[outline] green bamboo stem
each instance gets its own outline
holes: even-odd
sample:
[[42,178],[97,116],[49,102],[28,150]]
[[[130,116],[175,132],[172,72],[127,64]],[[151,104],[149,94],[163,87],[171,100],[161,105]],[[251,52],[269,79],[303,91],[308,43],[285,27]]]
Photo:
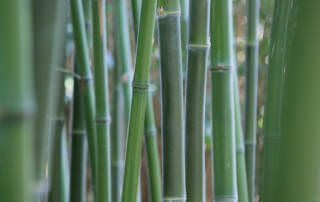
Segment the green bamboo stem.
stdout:
[[158,147],[157,136],[157,131],[154,118],[154,115],[152,99],[152,94],[149,90],[148,97],[144,126],[144,132],[145,140],[146,144],[148,165],[149,179],[149,183],[151,195],[152,202],[161,202],[162,200],[162,192],[161,173],[159,159]]
[[113,81],[112,110],[111,137],[112,141],[111,150],[111,163],[112,169],[111,167],[112,179],[112,202],[121,202],[121,194],[123,177],[124,163],[124,151],[123,146],[124,140],[123,119],[123,102],[121,76],[121,64],[119,46],[119,37],[116,30],[114,33],[115,47],[114,53],[115,59],[115,64],[113,72]]
[[260,0],[248,0],[248,16],[247,31],[246,60],[247,64],[246,75],[246,88],[245,111],[245,128],[246,162],[247,176],[249,199],[250,202],[254,202],[255,192],[255,179],[256,145],[256,126],[257,120],[256,116],[257,114],[258,80],[258,58],[259,54],[258,43],[258,34],[259,12]]
[[133,21],[135,37],[137,40],[139,28],[140,15],[141,9],[141,4],[143,0],[131,0],[131,4],[132,10]]
[[268,73],[267,90],[264,124],[263,132],[264,138],[264,159],[263,180],[263,184],[261,198],[263,202],[274,202],[277,197],[275,184],[278,178],[277,174],[279,162],[280,144],[281,118],[281,107],[283,90],[283,80],[285,63],[286,51],[288,22],[289,6],[292,2],[292,0],[285,0],[283,1],[276,1],[275,5],[273,21],[270,50],[270,60]]
[[86,202],[86,166],[87,158],[86,133],[84,120],[83,105],[80,95],[79,80],[75,79],[74,82],[74,100],[73,117],[74,117],[72,129],[72,133],[71,160],[71,165],[70,188],[70,202]]
[[49,181],[49,185],[48,202],[53,202],[58,201],[63,202],[67,202],[69,198],[68,183],[68,176],[66,168],[68,163],[66,160],[68,158],[67,149],[66,139],[65,116],[64,107],[65,105],[64,100],[65,96],[64,94],[65,90],[64,85],[64,77],[62,72],[57,77],[56,81],[58,86],[58,96],[57,111],[55,117],[53,118],[54,124],[54,130],[52,140],[51,156],[50,160]]
[[181,39],[182,55],[183,73],[184,74],[186,73],[187,69],[187,53],[188,35],[188,21],[189,15],[188,17],[189,5],[189,0],[180,0],[181,10]]
[[0,24],[1,28],[0,37],[0,87],[0,106],[1,110],[0,115],[0,153],[1,157],[0,176],[0,200],[8,202],[32,202],[31,198],[32,184],[32,144],[32,130],[34,106],[32,87],[32,68],[31,64],[32,58],[31,51],[31,32],[30,5],[30,1],[22,0],[13,0],[11,1],[0,1]]
[[[35,133],[33,141],[35,145],[34,149],[35,165],[35,180],[38,187],[42,187],[47,183],[45,177],[46,168],[49,158],[49,140],[51,139],[52,127],[49,120],[56,107],[56,78],[55,69],[61,68],[59,62],[62,57],[63,36],[65,36],[65,2],[61,0],[54,1],[42,0],[32,0],[33,30],[33,47],[34,53],[33,57],[34,65],[34,81],[36,102],[35,127],[34,126]],[[44,193],[35,193],[38,202]]]
[[202,202],[206,201],[205,192],[206,188],[205,177],[205,146],[204,142],[205,138],[204,128],[205,116],[205,100],[206,92],[205,94],[207,64],[207,60],[209,47],[209,25],[210,5],[210,1],[206,0],[190,0],[190,6],[189,21],[190,19],[189,30],[188,61],[186,104],[186,171],[187,193],[187,202]]
[[213,0],[211,7],[211,44],[213,45],[211,53],[211,57],[212,65],[211,69],[212,85],[212,111],[213,145],[214,184],[214,197],[217,202],[227,201],[230,202],[234,202],[238,201],[237,190],[236,159],[235,145],[236,147],[235,133],[233,85],[233,69],[234,65],[233,56],[234,52],[233,47],[233,33],[232,10],[232,0]]
[[122,195],[122,202],[135,202],[137,198],[138,180],[141,160],[142,140],[142,135],[143,131],[147,97],[148,93],[149,79],[149,69],[151,62],[152,46],[152,42],[154,31],[157,0],[144,0],[142,4],[141,19],[139,29],[139,33],[137,49],[136,64],[133,85],[133,93],[129,123],[126,157],[124,181]]
[[93,22],[93,50],[94,60],[94,75],[96,102],[96,117],[95,117],[97,132],[97,198],[96,202],[111,202],[111,176],[110,143],[110,124],[111,120],[109,112],[109,105],[107,65],[106,56],[107,51],[106,44],[107,39],[106,36],[106,0],[98,0],[93,2],[92,6]]
[[244,141],[242,124],[241,117],[241,111],[239,93],[238,80],[237,73],[237,69],[235,68],[233,75],[233,82],[234,114],[235,126],[236,148],[236,153],[237,175],[237,181],[238,197],[238,201],[241,202],[248,202],[248,196],[247,177],[245,159],[245,148]]
[[126,129],[128,125],[130,113],[130,108],[132,96],[132,85],[131,87],[132,65],[130,40],[128,18],[127,12],[128,13],[126,5],[126,0],[114,0],[115,24],[117,33],[119,36],[119,50],[122,69],[122,74],[121,79],[123,87],[125,111]]
[[91,165],[92,183],[92,187],[95,193],[97,161],[97,142],[95,122],[95,103],[93,83],[93,79],[91,70],[90,65],[90,61],[87,37],[84,20],[83,9],[81,0],[70,0],[71,6],[71,14],[73,23],[73,27],[75,43],[75,47],[77,51],[77,56],[79,60],[79,65],[77,65],[75,70],[76,74],[80,76],[80,84],[79,84],[81,91],[81,100],[83,100],[84,108],[86,130],[87,130],[89,153]]
[[91,0],[82,0],[83,4],[84,17],[85,21],[86,33],[87,31],[88,46],[90,50],[93,48],[93,24],[92,20],[93,16],[92,11],[92,7],[93,1]]
[[290,10],[287,36],[288,44],[286,45],[285,72],[282,97],[280,145],[280,162],[278,180],[274,185],[276,186],[276,195],[275,202],[285,202],[320,201],[320,181],[318,180],[320,175],[320,161],[319,157],[320,149],[319,145],[320,137],[320,130],[319,126],[320,118],[320,95],[318,86],[320,86],[319,72],[320,59],[319,55],[320,49],[320,22],[315,19],[320,19],[320,13],[317,11],[320,6],[320,1],[306,0],[294,0],[288,6]]

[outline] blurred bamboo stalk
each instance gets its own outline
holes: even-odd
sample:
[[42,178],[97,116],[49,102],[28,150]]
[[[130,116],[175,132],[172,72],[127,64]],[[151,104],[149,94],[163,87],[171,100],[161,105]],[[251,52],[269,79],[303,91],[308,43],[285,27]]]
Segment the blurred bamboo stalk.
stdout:
[[33,126],[35,104],[33,99],[32,80],[33,82],[32,69],[32,55],[31,48],[32,43],[31,30],[32,26],[30,17],[31,13],[31,2],[27,0],[13,0],[9,1],[0,1],[0,25],[1,29],[0,36],[0,92],[0,153],[1,157],[0,164],[0,200],[8,202],[31,202],[31,191],[35,191],[35,187],[29,186],[34,184],[32,180],[34,173],[32,172],[33,156],[32,150],[33,146],[33,135],[32,124]]
[[138,182],[141,159],[142,141],[142,137],[146,108],[146,104],[149,85],[149,69],[151,62],[152,47],[154,30],[157,1],[155,0],[142,1],[141,19],[139,29],[139,33],[137,49],[136,64],[133,85],[133,93],[129,123],[126,156],[125,172],[122,196],[122,202],[135,202],[137,199]]
[[232,0],[213,0],[211,7],[211,45],[212,43],[211,59],[212,95],[212,115],[213,143],[214,191],[214,197],[217,202],[227,201],[230,202],[234,202],[238,201],[236,163],[236,148],[234,112],[234,97],[233,93],[234,89],[233,84],[234,80],[233,75],[234,62],[233,37]]
[[248,21],[247,26],[247,33],[246,56],[246,80],[245,115],[245,130],[246,160],[247,178],[249,198],[249,202],[255,202],[255,181],[256,147],[256,138],[257,116],[257,109],[258,87],[258,81],[259,49],[258,32],[259,20],[260,0],[247,0],[247,17]]
[[206,80],[208,55],[209,49],[209,34],[210,0],[190,0],[189,21],[190,21],[189,26],[188,59],[186,97],[186,171],[187,193],[187,202],[206,202],[205,160],[205,133],[204,129],[205,117]]

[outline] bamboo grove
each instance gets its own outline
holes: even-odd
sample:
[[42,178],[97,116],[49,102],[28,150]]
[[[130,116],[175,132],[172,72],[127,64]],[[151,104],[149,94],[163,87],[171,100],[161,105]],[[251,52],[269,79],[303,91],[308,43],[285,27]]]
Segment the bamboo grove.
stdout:
[[312,0],[101,0],[0,0],[0,198],[0,202],[246,202],[287,202],[320,201],[320,127],[320,67],[320,2]]

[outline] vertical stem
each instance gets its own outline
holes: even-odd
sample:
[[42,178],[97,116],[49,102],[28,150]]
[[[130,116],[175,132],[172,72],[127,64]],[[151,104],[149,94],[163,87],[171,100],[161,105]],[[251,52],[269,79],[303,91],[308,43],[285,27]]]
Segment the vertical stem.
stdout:
[[115,63],[113,75],[113,79],[112,112],[111,135],[111,163],[112,169],[111,167],[112,179],[112,202],[120,202],[121,200],[122,181],[123,177],[124,163],[124,136],[123,134],[125,130],[123,130],[123,102],[121,76],[121,63],[119,45],[119,39],[118,32],[116,31],[114,32],[115,48],[114,54],[115,56]]
[[70,202],[86,202],[86,164],[87,160],[86,133],[84,120],[83,105],[80,95],[81,95],[80,90],[79,84],[79,80],[75,79],[74,82],[74,100],[73,117],[74,117],[72,129],[72,138],[71,163],[70,196]]
[[205,99],[206,95],[205,91],[206,81],[207,61],[209,46],[209,27],[210,5],[210,1],[206,0],[191,0],[190,2],[189,21],[190,19],[189,30],[188,59],[186,102],[186,162],[187,200],[189,202],[202,202],[206,201],[205,192],[206,188],[205,177],[205,146],[204,142],[205,138],[204,126],[205,120]]
[[65,95],[64,80],[64,76],[61,71],[58,76],[56,81],[58,86],[58,96],[57,111],[55,114],[56,117],[52,117],[55,123],[54,131],[52,139],[52,143],[50,163],[49,177],[50,177],[49,185],[48,202],[53,202],[58,201],[63,202],[67,202],[69,198],[68,181],[68,174],[66,169],[68,162],[65,160],[68,158],[67,149],[66,139],[65,114],[64,109],[65,105],[64,101]]
[[139,28],[139,24],[141,11],[141,2],[144,0],[131,0],[132,11],[133,19],[134,28],[135,36],[137,37],[135,37],[137,40]]
[[233,75],[233,91],[234,113],[235,128],[236,146],[236,154],[237,176],[238,199],[239,202],[248,202],[248,193],[247,178],[245,156],[245,148],[244,141],[242,124],[241,117],[241,111],[239,93],[238,80],[238,76],[236,66],[235,67]]
[[157,136],[157,132],[154,117],[153,105],[152,100],[152,94],[149,90],[148,97],[144,126],[144,133],[146,145],[147,153],[148,166],[149,176],[149,180],[151,196],[152,202],[161,202],[162,200],[162,192],[161,173],[159,159],[158,147]]
[[31,62],[32,58],[31,51],[31,34],[30,5],[30,1],[24,0],[12,0],[10,1],[0,1],[0,25],[1,29],[0,36],[0,87],[0,106],[1,110],[0,115],[0,153],[1,157],[0,176],[0,195],[1,201],[14,202],[31,202],[32,178],[33,173],[31,172],[32,158],[32,124],[34,108],[32,86],[32,73]]
[[288,42],[286,46],[285,70],[282,102],[281,117],[280,160],[278,180],[274,185],[276,188],[276,195],[275,202],[280,202],[320,201],[320,194],[318,191],[320,188],[320,161],[319,157],[320,149],[319,145],[320,139],[320,129],[319,125],[320,119],[320,95],[319,91],[320,81],[319,77],[320,73],[319,64],[320,66],[320,59],[319,55],[320,49],[320,22],[314,19],[320,19],[320,13],[317,11],[320,6],[320,1],[306,0],[293,0],[289,6],[290,10],[288,26],[289,29],[286,35]]
[[80,97],[83,102],[84,106],[85,122],[87,132],[89,152],[90,157],[92,178],[93,184],[93,189],[95,193],[96,178],[97,160],[96,154],[97,152],[97,148],[96,146],[97,142],[96,138],[95,113],[95,102],[94,93],[92,71],[91,73],[89,52],[84,17],[83,13],[82,0],[70,0],[71,6],[71,12],[73,24],[73,28],[75,41],[75,47],[77,51],[77,55],[79,63],[76,67],[75,72],[81,77],[79,87],[80,85],[81,93]]
[[93,36],[94,70],[95,70],[94,75],[96,102],[96,117],[95,117],[97,132],[97,198],[96,202],[111,202],[111,173],[110,162],[111,164],[110,155],[110,124],[111,120],[109,112],[109,105],[107,65],[106,54],[107,56],[106,42],[107,38],[106,37],[106,0],[97,0],[93,2],[92,9],[93,17]]
[[142,137],[146,107],[149,83],[149,69],[151,62],[152,46],[152,42],[154,31],[157,0],[144,0],[142,4],[141,19],[139,30],[136,61],[136,65],[133,83],[133,93],[129,123],[127,147],[126,154],[125,175],[122,196],[122,202],[135,202],[137,198],[137,193],[139,173],[141,159],[142,141]]
[[[51,139],[52,127],[49,120],[56,107],[57,98],[56,77],[56,68],[59,68],[60,62],[63,51],[63,36],[65,36],[65,2],[61,0],[54,1],[46,0],[32,0],[33,30],[33,47],[34,53],[33,57],[34,65],[34,80],[36,104],[35,125],[34,129],[35,131],[34,140],[35,147],[34,151],[35,163],[35,183],[40,187],[46,184],[45,174],[46,168],[49,158],[49,153],[50,147],[49,142]],[[41,200],[42,193],[36,193],[37,201]]]
[[232,10],[232,0],[213,0],[211,7],[211,44],[213,45],[211,53],[212,67],[211,66],[212,88],[212,118],[213,140],[213,148],[214,184],[214,197],[217,202],[227,201],[230,202],[234,202],[238,201],[237,190],[236,159],[235,142],[236,144],[235,135],[234,108],[233,81],[233,69],[234,65],[233,56],[233,33]]
[[293,0],[285,0],[283,1],[276,1],[274,11],[272,32],[271,36],[269,68],[268,73],[267,90],[265,110],[264,125],[263,131],[264,139],[264,159],[263,180],[263,184],[261,197],[263,202],[273,202],[277,199],[275,182],[277,184],[278,176],[280,144],[281,120],[281,116],[283,88],[283,82],[286,53],[288,51],[286,45],[288,42],[287,36],[288,30],[288,18],[291,4]]
[[188,21],[189,15],[188,17],[189,5],[189,0],[180,0],[181,10],[181,38],[182,56],[183,74],[185,74],[187,70],[187,52],[188,34]]
[[249,200],[250,202],[254,202],[255,192],[255,180],[256,146],[256,132],[257,114],[258,80],[258,58],[259,54],[258,41],[258,35],[259,13],[260,0],[248,0],[248,13],[247,20],[248,18],[246,55],[247,59],[246,70],[246,88],[245,111],[245,134],[246,142],[245,140],[246,148],[246,167],[247,171]]
[[125,126],[127,130],[129,119],[132,93],[131,78],[132,74],[131,69],[132,69],[132,65],[130,41],[128,18],[127,13],[126,0],[114,0],[115,18],[115,23],[117,35],[119,36],[119,50],[122,69],[122,74],[121,79],[123,87],[124,97],[125,111],[125,116],[126,124]]
[[93,19],[92,9],[93,1],[91,0],[82,0],[83,4],[85,24],[87,34],[88,44],[89,49],[91,50],[93,45],[93,26],[92,17]]

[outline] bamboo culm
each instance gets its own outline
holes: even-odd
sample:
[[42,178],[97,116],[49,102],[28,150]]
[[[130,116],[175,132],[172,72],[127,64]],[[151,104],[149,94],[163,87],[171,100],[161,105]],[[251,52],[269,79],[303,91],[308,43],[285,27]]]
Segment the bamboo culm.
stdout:
[[227,201],[230,202],[234,202],[238,201],[237,190],[236,159],[236,145],[235,134],[233,84],[233,69],[234,65],[233,34],[232,9],[232,0],[213,0],[211,7],[211,45],[212,43],[211,59],[212,67],[210,68],[211,72],[212,86],[212,116],[213,150],[214,188],[214,197],[217,202]]
[[260,0],[248,0],[247,5],[248,9],[247,14],[248,12],[247,20],[248,18],[247,29],[246,63],[246,87],[245,110],[245,128],[246,162],[247,176],[249,199],[250,202],[254,202],[255,194],[255,180],[256,146],[256,136],[257,114],[258,80],[258,59],[259,54],[258,41],[258,34],[259,14]]
[[[55,111],[52,115],[52,121],[54,126],[53,133],[51,140],[52,141],[52,145],[50,153],[49,172],[49,183],[48,202],[54,202],[56,201],[67,202],[69,198],[69,166],[67,148],[67,135],[65,105],[65,88],[64,84],[65,76],[63,70],[57,69],[55,78],[57,93],[57,107]],[[60,62],[61,66],[66,66],[66,50],[65,52],[64,60]]]
[[188,54],[187,80],[186,95],[186,174],[187,202],[202,202],[206,201],[205,192],[206,188],[205,177],[205,135],[204,131],[205,113],[206,82],[207,62],[209,47],[209,27],[210,5],[210,1],[206,0],[190,0],[189,21],[189,31]]
[[129,123],[126,156],[124,181],[122,195],[122,202],[135,202],[137,198],[138,182],[141,159],[142,141],[142,137],[146,107],[149,83],[149,68],[151,63],[152,45],[152,41],[154,32],[157,1],[155,0],[150,0],[142,2],[141,19],[139,29],[139,34],[137,48],[136,64],[133,85],[133,93]]
[[286,65],[285,61],[286,53],[286,44],[288,43],[288,39],[286,39],[288,31],[288,19],[290,8],[288,5],[292,5],[292,0],[285,0],[283,1],[276,1],[275,6],[273,20],[274,21],[272,29],[270,49],[270,60],[268,72],[265,111],[263,134],[264,138],[264,158],[263,181],[261,200],[264,202],[273,202],[277,199],[275,182],[277,184],[278,177],[280,145],[281,119],[281,108],[283,88],[284,68]]
[[320,161],[319,157],[320,149],[319,145],[320,137],[320,129],[319,125],[320,119],[320,95],[318,87],[320,83],[319,77],[320,73],[319,69],[320,61],[319,55],[320,49],[320,22],[314,19],[320,19],[320,13],[317,11],[320,6],[320,1],[306,0],[293,0],[286,6],[290,9],[288,20],[288,31],[285,36],[287,40],[285,51],[285,72],[282,95],[281,114],[280,144],[278,178],[274,184],[277,198],[273,202],[285,202],[320,201],[320,194],[318,191],[320,188],[320,181],[318,180],[320,175]]
[[115,24],[117,33],[119,36],[118,41],[119,39],[119,51],[122,69],[122,74],[121,79],[122,85],[122,89],[124,96],[124,103],[125,123],[125,127],[127,131],[127,129],[129,120],[131,100],[132,98],[132,88],[131,84],[132,70],[132,58],[130,40],[128,18],[127,12],[126,0],[114,0],[115,18]]
[[152,98],[152,93],[150,92],[148,93],[148,97],[144,126],[144,132],[145,142],[147,153],[147,161],[149,176],[149,183],[151,195],[152,202],[161,202],[162,200],[162,190],[161,175],[159,155],[158,149],[157,132],[156,126],[155,124],[153,107]]
[[106,34],[106,0],[98,0],[92,2],[93,36],[93,54],[94,58],[93,62],[94,66],[94,79],[96,100],[96,117],[95,117],[97,132],[97,195],[96,202],[111,202],[111,179],[110,138],[110,127],[111,119],[109,109],[109,105],[107,65],[106,55],[107,51]]
[[0,24],[1,28],[0,37],[0,87],[0,106],[1,110],[0,115],[0,153],[1,157],[0,176],[0,200],[10,202],[32,202],[31,195],[33,181],[32,164],[32,147],[33,135],[32,128],[35,103],[34,102],[32,87],[32,65],[31,44],[32,40],[31,33],[31,20],[29,17],[31,14],[30,5],[30,1],[26,0],[14,0],[10,1],[0,1]]
[[95,194],[96,192],[95,186],[96,184],[97,154],[97,147],[95,117],[95,102],[94,93],[92,71],[91,73],[89,51],[87,37],[85,26],[85,22],[83,12],[82,0],[70,0],[71,6],[71,12],[74,35],[75,47],[77,51],[77,55],[79,63],[76,67],[75,72],[80,77],[80,81],[79,86],[81,90],[80,100],[83,100],[85,119],[85,124],[87,132],[87,136],[91,169],[92,183],[92,187]]
[[71,150],[71,165],[70,186],[70,202],[85,202],[86,198],[86,173],[87,151],[87,144],[85,124],[84,120],[83,105],[80,95],[80,91],[79,80],[75,79],[74,82],[74,93],[73,100],[74,98],[73,114],[74,112],[73,118],[74,117],[72,129]]
[[[57,94],[56,79],[57,73],[56,69],[61,68],[59,62],[62,58],[63,38],[65,35],[65,26],[66,20],[65,11],[66,3],[61,0],[54,1],[42,0],[32,0],[33,40],[33,47],[34,53],[33,57],[34,65],[33,71],[34,75],[34,80],[36,104],[35,123],[34,129],[35,133],[33,143],[35,145],[34,149],[35,169],[34,175],[35,175],[36,186],[42,187],[46,182],[45,176],[46,166],[49,160],[49,155],[51,136],[53,132],[54,124],[50,120],[56,109],[57,101]],[[35,201],[39,201],[44,197],[44,192],[37,192]]]

